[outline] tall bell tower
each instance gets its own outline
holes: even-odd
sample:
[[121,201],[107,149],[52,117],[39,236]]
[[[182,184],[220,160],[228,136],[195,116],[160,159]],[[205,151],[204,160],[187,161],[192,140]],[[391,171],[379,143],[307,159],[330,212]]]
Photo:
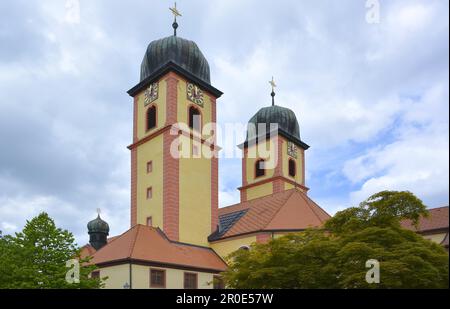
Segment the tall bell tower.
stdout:
[[184,39],[177,36],[178,25],[176,18],[181,15],[176,8],[170,8],[175,18],[173,25],[174,31],[172,36],[153,41],[148,46],[142,62],[140,82],[127,93],[133,97],[133,143],[128,147],[131,151],[131,226],[138,224],[150,225],[161,228],[170,240],[199,245],[208,245],[207,238],[216,228],[218,223],[218,160],[216,155],[218,150],[214,133],[216,118],[216,101],[223,93],[211,85],[209,64],[195,42]]

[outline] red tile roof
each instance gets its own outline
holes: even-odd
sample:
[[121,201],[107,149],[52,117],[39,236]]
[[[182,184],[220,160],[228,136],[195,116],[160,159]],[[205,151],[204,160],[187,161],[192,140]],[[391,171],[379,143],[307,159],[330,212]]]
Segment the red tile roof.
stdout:
[[227,230],[219,234],[212,235],[211,240],[216,240],[238,235],[261,231],[286,230],[302,230],[311,227],[317,227],[322,225],[330,216],[304,193],[297,189],[292,189],[266,196],[219,209],[219,217],[240,211],[246,210],[246,212]]
[[160,229],[142,225],[137,225],[132,228],[113,240],[93,254],[93,258],[90,263],[99,265],[113,262],[134,260],[135,261],[159,264],[163,267],[171,267],[176,268],[183,267],[216,272],[224,271],[227,268],[225,262],[210,248],[191,245],[170,241]]
[[419,221],[418,227],[417,228],[413,226],[411,220],[403,220],[401,223],[404,228],[412,230],[421,233],[423,233],[435,230],[445,229],[449,230],[449,206],[444,206],[446,207],[441,207],[437,208],[429,209],[429,218],[424,218],[422,217]]

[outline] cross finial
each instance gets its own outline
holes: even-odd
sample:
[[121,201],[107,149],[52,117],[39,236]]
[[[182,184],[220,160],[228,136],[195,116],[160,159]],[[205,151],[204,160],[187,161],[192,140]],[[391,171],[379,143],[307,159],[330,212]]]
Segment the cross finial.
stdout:
[[101,209],[99,208],[97,208],[97,213],[99,217],[101,213]]
[[275,83],[273,75],[271,81],[269,81],[270,86],[271,84],[272,90],[271,94],[272,98],[272,106],[274,106],[275,105],[274,100],[275,95],[275,91],[274,91],[277,86]]
[[174,36],[176,36],[176,32],[178,27],[177,18],[179,15],[180,17],[182,16],[180,12],[178,10],[176,6],[176,1],[173,8],[169,8],[172,13],[174,16],[174,21],[172,25],[174,29]]

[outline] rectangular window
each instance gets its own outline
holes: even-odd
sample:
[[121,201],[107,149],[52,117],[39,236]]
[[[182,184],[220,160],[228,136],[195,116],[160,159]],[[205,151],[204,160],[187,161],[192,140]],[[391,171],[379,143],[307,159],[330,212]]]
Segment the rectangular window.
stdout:
[[147,217],[147,226],[153,226],[152,223],[152,217]]
[[100,271],[93,271],[91,274],[91,278],[94,279],[100,279]]
[[197,274],[195,273],[184,273],[184,288],[187,289],[197,289],[198,285],[197,278]]
[[147,199],[151,199],[152,197],[153,192],[152,191],[152,187],[148,187],[150,188],[147,188]]
[[166,284],[166,280],[165,275],[166,275],[165,270],[155,269],[150,269],[150,287],[161,288],[165,288]]
[[152,161],[148,161],[150,162],[147,162],[147,173],[151,173],[153,170],[153,166]]

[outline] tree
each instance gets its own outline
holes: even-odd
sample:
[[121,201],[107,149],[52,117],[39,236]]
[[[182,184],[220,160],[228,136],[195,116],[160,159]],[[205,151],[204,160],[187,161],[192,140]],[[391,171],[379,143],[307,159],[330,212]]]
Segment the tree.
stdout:
[[[13,236],[7,235],[0,238],[0,288],[37,288],[41,289],[50,288],[98,288],[102,285],[101,280],[93,278],[89,278],[89,275],[96,267],[88,264],[89,260],[85,258],[80,258],[80,250],[76,245],[73,235],[69,232],[56,227],[54,222],[45,212],[27,222],[22,232],[17,233]],[[75,283],[71,284],[66,281],[66,273],[70,270],[66,266],[66,261],[78,258],[80,265],[80,270],[79,283]]]
[[[223,275],[227,285],[232,288],[448,288],[448,255],[445,249],[413,232],[401,228],[400,221],[406,218],[417,222],[420,216],[426,215],[426,209],[422,202],[410,192],[383,191],[370,197],[357,207],[350,208],[338,213],[326,223],[324,228],[308,230],[304,232],[287,235],[264,244],[253,244],[250,250],[238,250],[228,257],[229,268]],[[380,267],[380,283],[369,283],[365,280],[368,269],[365,264],[369,260],[378,260]]]

